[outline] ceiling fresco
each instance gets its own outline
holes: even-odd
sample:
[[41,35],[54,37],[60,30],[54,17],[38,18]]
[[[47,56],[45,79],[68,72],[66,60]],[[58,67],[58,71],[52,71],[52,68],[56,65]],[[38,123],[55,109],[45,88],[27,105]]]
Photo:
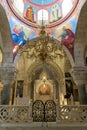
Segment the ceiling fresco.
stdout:
[[77,7],[79,0],[35,0],[37,1],[33,0],[19,0],[21,1],[17,0],[7,0],[7,3],[9,6],[14,15],[25,24],[27,24],[29,26],[36,28],[37,28],[39,24],[40,25],[42,24],[42,20],[43,20],[43,24],[45,25],[49,25],[51,27],[59,25],[69,18],[72,14],[76,7]]
[[81,9],[86,0],[0,0],[0,2],[4,8],[6,12],[8,18],[12,36],[13,44],[13,49],[14,57],[17,53],[17,52],[21,45],[22,46],[27,43],[27,40],[30,40],[39,36],[39,34],[40,26],[44,25],[46,28],[46,32],[52,37],[53,37],[58,40],[65,45],[70,52],[73,57],[74,57],[73,54],[74,42],[76,29],[79,16],[80,12]]
[[58,0],[28,0],[31,2],[38,5],[46,5],[55,3],[56,1],[60,1]]

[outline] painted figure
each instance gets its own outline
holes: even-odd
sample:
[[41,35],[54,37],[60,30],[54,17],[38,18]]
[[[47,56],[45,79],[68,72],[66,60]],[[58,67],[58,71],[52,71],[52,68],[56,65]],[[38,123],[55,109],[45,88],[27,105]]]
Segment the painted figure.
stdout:
[[20,46],[25,44],[27,40],[27,38],[23,29],[23,27],[18,28],[18,26],[16,24],[13,29],[12,37],[13,41],[14,45],[13,43],[13,49],[14,47],[13,52],[13,56],[14,54],[13,61],[15,57],[20,47]]
[[50,22],[54,22],[60,19],[61,19],[62,15],[61,16],[61,11],[60,6],[54,5],[52,8],[51,16],[50,20],[52,21]]
[[26,38],[25,32],[23,31],[23,27],[22,27],[19,29],[16,28],[16,25],[13,30],[12,38],[14,43],[16,44],[23,45],[25,44],[27,39]]
[[18,28],[18,27],[15,23],[13,30],[14,33],[18,35],[20,31]]
[[26,12],[26,17],[29,21],[34,22],[34,12],[32,6],[28,7],[28,8]]
[[74,33],[69,29],[68,29],[64,26],[63,25],[63,30],[61,35],[58,37],[61,37],[61,42],[65,45],[69,47],[67,48],[72,48],[73,46],[74,41],[75,37]]

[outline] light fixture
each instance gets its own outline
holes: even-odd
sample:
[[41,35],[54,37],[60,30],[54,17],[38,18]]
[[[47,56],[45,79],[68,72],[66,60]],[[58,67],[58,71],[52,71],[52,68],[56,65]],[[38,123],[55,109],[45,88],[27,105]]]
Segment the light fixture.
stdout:
[[45,30],[45,26],[41,26],[40,31],[40,37],[37,37],[39,38],[33,40],[33,42],[31,41],[32,42],[27,41],[29,42],[24,46],[20,48],[19,52],[20,54],[24,52],[28,53],[27,54],[26,57],[30,59],[31,58],[40,59],[44,64],[47,59],[48,59],[52,60],[58,56],[61,56],[61,58],[64,57],[64,51],[62,49],[62,44],[58,44],[58,41],[54,39],[47,34]]
[[49,36],[45,29],[48,27],[44,25],[44,21],[43,16],[44,15],[43,12],[43,0],[42,1],[42,24],[40,28],[40,32],[39,35],[40,37],[35,40],[33,40],[33,43],[28,41],[28,43],[20,49],[20,53],[27,52],[27,58],[31,58],[35,59],[33,58],[40,59],[44,64],[47,59],[48,59],[52,60],[58,56],[59,54],[61,57],[61,59],[64,55],[64,53],[60,53],[60,50],[62,50],[62,46],[61,42],[59,45],[58,42],[58,41]]
[[[46,29],[47,26],[44,25],[43,16],[43,8],[42,11],[42,24],[40,28],[40,31],[39,36],[41,37],[37,37],[39,38],[33,40],[33,42],[29,42],[28,40],[28,43],[26,45],[21,48],[19,53],[27,52],[27,58],[31,58],[35,59],[33,58],[40,59],[44,64],[47,59],[48,59],[52,60],[58,56],[58,55],[62,57],[61,58],[65,55],[63,54],[65,53],[61,51],[62,49],[62,45],[61,43],[59,44],[58,45],[58,41],[49,36],[45,29]],[[42,0],[42,4],[43,6],[43,2]],[[60,51],[62,52],[61,54]]]

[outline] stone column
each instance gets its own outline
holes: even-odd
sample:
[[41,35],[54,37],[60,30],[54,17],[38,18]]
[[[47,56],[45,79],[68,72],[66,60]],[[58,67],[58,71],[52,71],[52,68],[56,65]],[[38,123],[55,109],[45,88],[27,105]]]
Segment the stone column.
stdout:
[[87,98],[86,91],[85,84],[81,84],[83,85],[79,85],[78,88],[79,100],[80,104],[83,104],[81,105],[86,104],[87,104]]
[[29,94],[27,93],[29,93],[28,86],[28,82],[26,81],[24,81],[23,92],[23,96],[29,98]]
[[86,86],[86,77],[87,79],[86,74],[87,74],[86,69],[85,67],[74,67],[72,73],[71,73],[75,83],[76,83],[78,88],[78,92],[79,100],[80,104],[87,104],[87,100],[86,89],[85,84]]
[[30,101],[31,89],[31,84],[32,80],[30,79],[24,81],[24,86],[23,95],[29,99]]
[[15,71],[14,67],[10,66],[2,66],[1,68],[0,66],[0,70],[1,78],[0,76],[1,80],[1,81],[3,85],[2,96],[1,99],[2,97],[1,101],[2,99],[2,104],[9,104],[10,98],[10,92],[11,82],[13,81],[14,77],[14,69]]

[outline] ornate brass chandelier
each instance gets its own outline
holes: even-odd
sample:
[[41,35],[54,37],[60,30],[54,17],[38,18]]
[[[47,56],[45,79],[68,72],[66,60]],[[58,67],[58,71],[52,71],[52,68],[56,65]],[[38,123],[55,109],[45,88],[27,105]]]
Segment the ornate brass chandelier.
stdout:
[[64,51],[62,49],[62,44],[58,43],[58,41],[54,39],[47,34],[45,30],[45,26],[41,26],[40,33],[39,35],[41,36],[31,41],[28,41],[28,42],[25,46],[21,47],[19,53],[22,54],[24,52],[28,53],[27,54],[27,58],[34,58],[38,59],[38,58],[44,62],[48,59],[52,60],[58,56],[63,57],[64,55]]

